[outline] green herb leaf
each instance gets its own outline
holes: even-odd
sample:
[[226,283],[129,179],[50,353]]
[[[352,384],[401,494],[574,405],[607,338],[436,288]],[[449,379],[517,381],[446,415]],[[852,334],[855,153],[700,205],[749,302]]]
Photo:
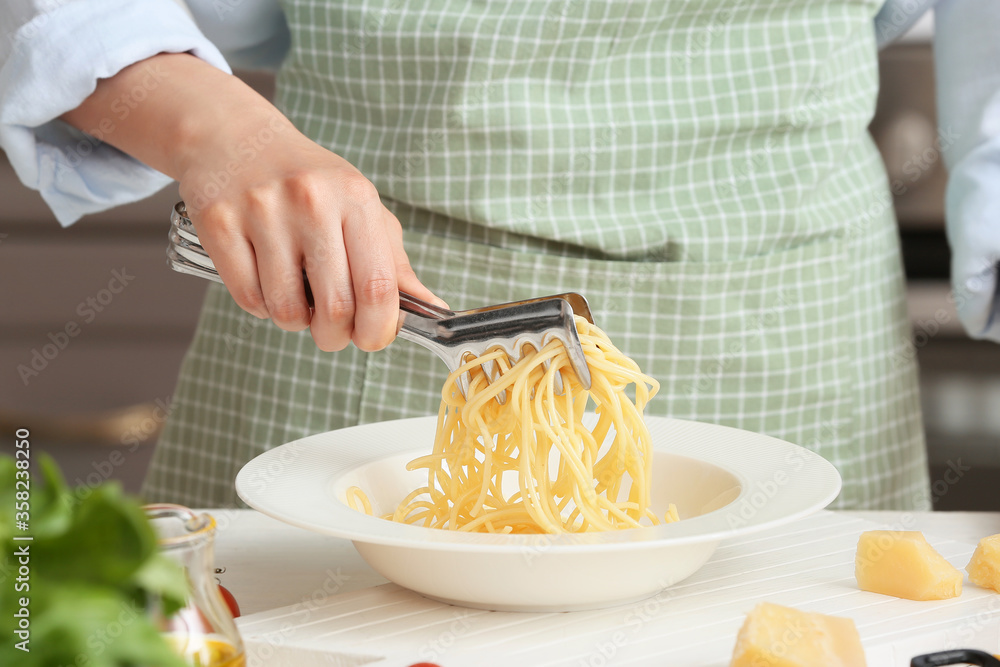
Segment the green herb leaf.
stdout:
[[32,490],[31,519],[31,532],[36,538],[54,536],[65,532],[69,527],[72,519],[73,505],[73,497],[55,461],[43,452],[39,457],[39,468],[43,482],[41,486],[35,485]]
[[133,578],[136,583],[144,592],[158,596],[161,607],[161,611],[164,616],[170,616],[183,607],[188,593],[188,584],[183,570],[177,563],[161,553],[157,553],[143,564]]
[[129,581],[147,559],[151,558],[157,551],[157,539],[141,507],[125,497],[117,483],[106,483],[96,488],[80,502],[73,513],[72,523],[62,533],[48,539],[36,538],[34,550],[36,552],[33,565],[41,575],[56,580],[86,582],[114,586]]
[[[148,601],[157,600],[164,612],[171,613],[187,596],[187,583],[181,568],[158,551],[156,535],[139,503],[125,495],[116,483],[70,491],[53,460],[42,455],[39,462],[39,474],[31,478],[31,505],[28,531],[16,530],[15,517],[17,467],[14,458],[0,455],[0,610],[0,635],[9,639],[0,643],[0,664],[24,667],[48,667],[52,665],[86,665],[90,667],[182,667],[186,664],[169,646],[146,611]],[[26,600],[30,623],[29,653],[17,649],[19,621],[13,612],[22,608],[22,599]],[[29,551],[27,576],[20,572],[15,551],[25,546]],[[14,541],[13,536],[29,534],[34,538],[31,542]]]
[[33,591],[31,637],[27,653],[19,650],[9,641],[0,644],[0,664],[25,666],[73,665],[85,664],[89,667],[118,667],[122,665],[144,665],[160,667],[184,667],[184,661],[174,653],[142,609],[124,598],[118,591],[97,586],[62,583],[57,587],[43,585]]

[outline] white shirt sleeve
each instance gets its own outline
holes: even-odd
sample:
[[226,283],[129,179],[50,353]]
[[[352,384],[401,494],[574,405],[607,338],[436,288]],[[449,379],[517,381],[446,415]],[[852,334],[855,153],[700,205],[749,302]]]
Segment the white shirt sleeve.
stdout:
[[276,70],[289,50],[291,39],[283,10],[277,0],[187,0],[187,5],[203,34],[215,44],[234,68]]
[[905,33],[916,24],[921,17],[935,4],[937,0],[886,0],[879,12],[874,19],[875,32],[879,48],[884,47]]
[[[225,71],[230,69],[220,51],[201,33],[189,14],[173,0],[5,0],[4,12],[0,12],[0,145],[23,183],[39,191],[62,225],[69,225],[83,215],[144,198],[168,184],[170,179],[109,145],[88,136],[57,120],[58,116],[76,107],[94,91],[98,79],[112,76],[125,67],[162,52],[188,52]],[[113,133],[115,127],[165,76],[151,66],[141,85],[113,104],[107,117],[90,133],[99,139]]]
[[997,291],[997,267],[1000,262],[1000,39],[1000,4],[994,0],[941,0],[935,9],[935,52],[939,124],[942,138],[942,149],[950,174],[946,197],[946,213],[948,237],[952,252],[953,297],[961,320],[972,337],[1000,341],[1000,295]]

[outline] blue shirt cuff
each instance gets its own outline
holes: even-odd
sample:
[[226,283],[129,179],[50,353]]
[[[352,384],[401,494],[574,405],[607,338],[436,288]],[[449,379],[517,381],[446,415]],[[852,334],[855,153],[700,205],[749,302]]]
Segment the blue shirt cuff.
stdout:
[[[39,191],[62,225],[69,225],[84,215],[145,198],[171,182],[169,178],[125,154],[56,120],[62,114],[75,108],[95,90],[98,79],[111,77],[122,69],[157,54],[188,52],[225,71],[231,71],[222,55],[199,30],[188,14],[172,0],[103,0],[99,2],[68,2],[37,16],[14,32],[11,53],[0,69],[0,144],[21,181]],[[129,99],[111,108],[109,116],[93,131],[95,137],[107,136],[128,112],[129,104],[140,104],[146,90],[135,90]],[[156,87],[165,75],[151,66],[141,88]]]

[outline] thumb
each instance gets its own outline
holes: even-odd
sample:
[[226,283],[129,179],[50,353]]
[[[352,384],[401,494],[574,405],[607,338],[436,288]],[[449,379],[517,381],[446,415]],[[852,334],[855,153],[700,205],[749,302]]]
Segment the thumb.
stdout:
[[401,258],[397,257],[396,268],[397,282],[399,290],[407,293],[417,298],[445,309],[450,309],[447,303],[437,296],[430,290],[420,282],[412,268],[404,251]]
[[416,275],[411,265],[403,244],[401,229],[398,222],[393,218],[398,233],[390,233],[393,254],[395,266],[397,284],[399,289],[417,298],[446,309],[450,309],[447,303],[436,295],[421,282]]

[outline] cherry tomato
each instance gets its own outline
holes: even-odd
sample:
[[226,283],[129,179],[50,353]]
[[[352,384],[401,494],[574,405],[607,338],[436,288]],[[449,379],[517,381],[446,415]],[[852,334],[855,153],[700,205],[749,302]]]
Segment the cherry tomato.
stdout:
[[238,618],[241,614],[239,606],[231,592],[219,583],[218,588],[223,598],[230,610],[233,617]]
[[440,666],[434,663],[422,662],[420,663],[416,663],[409,666],[410,667],[440,667]]

